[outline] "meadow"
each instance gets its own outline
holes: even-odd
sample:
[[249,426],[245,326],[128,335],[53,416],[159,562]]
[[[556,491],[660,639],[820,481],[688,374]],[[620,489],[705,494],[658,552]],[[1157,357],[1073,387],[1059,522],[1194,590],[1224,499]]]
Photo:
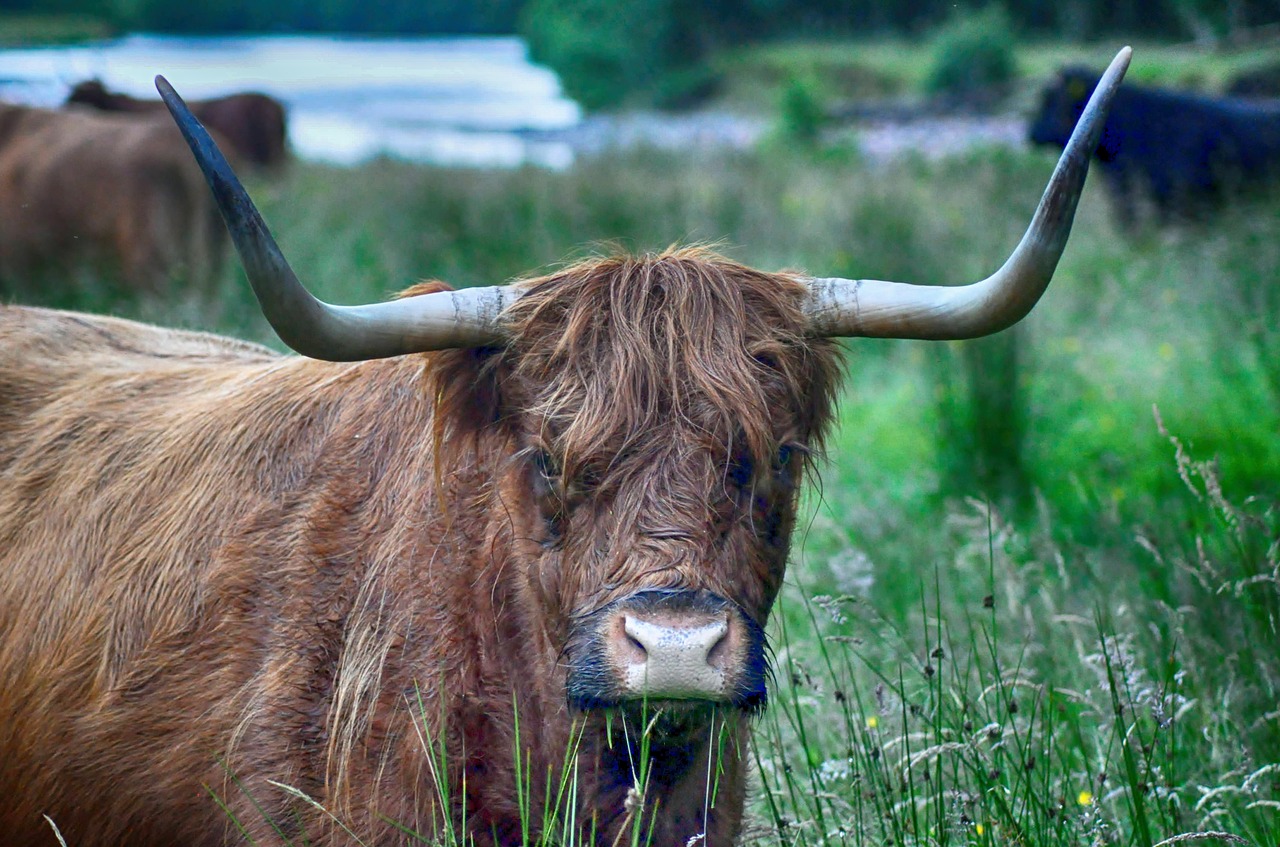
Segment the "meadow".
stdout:
[[[1280,199],[1251,200],[1202,223],[1121,235],[1114,226],[1097,177],[1086,188],[1070,244],[1047,295],[1024,324],[991,339],[955,344],[848,339],[846,385],[821,478],[809,487],[785,594],[773,618],[774,703],[758,723],[750,756],[756,765],[746,843],[754,845],[1153,845],[1190,842],[1280,845]],[[835,275],[941,283],[970,281],[995,270],[1019,238],[1053,166],[1050,154],[986,149],[936,163],[912,158],[872,166],[852,146],[805,149],[770,144],[751,152],[622,152],[582,161],[569,170],[455,171],[383,161],[348,170],[296,163],[282,183],[249,185],[299,275],[320,297],[342,304],[383,298],[421,278],[439,278],[458,286],[500,283],[591,253],[704,242],[747,264]],[[211,288],[143,296],[94,282],[19,287],[8,299],[100,311],[234,334],[277,346],[234,262]]]

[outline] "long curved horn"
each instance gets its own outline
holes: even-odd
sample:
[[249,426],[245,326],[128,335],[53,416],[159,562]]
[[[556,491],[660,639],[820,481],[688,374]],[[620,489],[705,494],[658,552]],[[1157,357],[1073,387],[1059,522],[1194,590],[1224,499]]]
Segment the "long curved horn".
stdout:
[[167,81],[158,75],[154,83],[200,166],[215,198],[265,316],[284,343],[305,356],[333,361],[358,361],[442,349],[484,346],[503,340],[500,313],[521,294],[518,289],[504,286],[432,293],[393,301],[357,306],[335,306],[322,302],[309,293],[293,273],[259,213],[212,138]]
[[810,279],[806,308],[812,334],[824,336],[856,336],[937,340],[975,338],[1003,330],[1025,317],[1046,289],[1066,243],[1090,160],[1098,146],[1109,106],[1128,66],[1132,50],[1125,46],[1115,57],[1098,84],[1064,150],[1026,233],[1004,265],[993,276],[966,286],[926,286],[883,281],[820,278]]

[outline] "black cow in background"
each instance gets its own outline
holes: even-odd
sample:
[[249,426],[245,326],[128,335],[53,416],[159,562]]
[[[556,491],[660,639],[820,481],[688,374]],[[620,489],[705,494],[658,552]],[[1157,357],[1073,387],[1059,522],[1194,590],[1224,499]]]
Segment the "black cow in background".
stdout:
[[[1133,228],[1149,208],[1158,222],[1201,217],[1241,194],[1280,179],[1280,108],[1233,98],[1216,98],[1197,94],[1125,84],[1118,91],[1097,152],[1118,219],[1127,228]],[[1032,143],[1064,145],[1100,75],[1086,68],[1068,67],[1045,89],[1040,111],[1031,124],[1029,135]]]
[[1280,99],[1280,61],[1245,70],[1235,75],[1226,87],[1225,92],[1228,96],[1256,99]]

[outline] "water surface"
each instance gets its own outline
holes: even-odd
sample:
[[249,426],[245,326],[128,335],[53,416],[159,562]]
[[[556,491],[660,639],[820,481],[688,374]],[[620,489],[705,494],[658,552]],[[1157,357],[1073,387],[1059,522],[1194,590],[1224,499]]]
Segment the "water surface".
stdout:
[[181,37],[133,35],[118,40],[66,47],[0,50],[0,99],[56,107],[76,82],[97,76],[110,88],[139,97],[156,98],[153,77],[162,73],[186,99],[212,97],[240,90],[258,90],[280,99],[288,107],[290,140],[294,151],[303,158],[350,165],[381,155],[453,165],[512,166],[528,163],[563,168],[573,159],[573,149],[560,137],[583,120],[578,105],[564,96],[554,73],[530,62],[522,40],[513,37],[384,39],[320,36]]

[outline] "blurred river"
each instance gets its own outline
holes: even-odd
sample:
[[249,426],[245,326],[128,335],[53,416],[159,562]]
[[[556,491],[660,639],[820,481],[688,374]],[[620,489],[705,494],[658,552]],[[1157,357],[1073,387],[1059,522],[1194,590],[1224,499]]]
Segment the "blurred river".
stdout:
[[[50,107],[60,106],[74,83],[97,76],[110,88],[138,97],[156,98],[153,76],[163,73],[188,100],[253,89],[275,96],[288,106],[290,142],[296,154],[305,159],[350,166],[380,156],[453,166],[512,167],[528,164],[558,169],[570,166],[576,157],[619,147],[647,146],[682,151],[705,147],[743,149],[755,144],[768,129],[767,117],[702,110],[681,114],[633,111],[584,116],[578,105],[564,95],[554,73],[529,61],[523,41],[514,37],[367,38],[332,36],[172,37],[133,35],[113,41],[66,47],[0,50],[0,99]],[[1020,116],[924,116],[918,119],[864,120],[852,125],[860,150],[872,161],[886,161],[907,153],[938,159],[975,145],[1024,146],[1025,126]]]
[[269,94],[287,104],[291,146],[301,158],[351,165],[381,155],[452,165],[512,167],[528,163],[560,169],[571,164],[576,149],[569,139],[583,123],[580,107],[564,96],[554,73],[529,61],[523,42],[515,37],[382,39],[319,36],[169,37],[134,35],[113,41],[65,47],[0,50],[0,99],[50,107],[59,106],[74,83],[97,76],[110,88],[138,97],[156,98],[153,76],[163,73],[187,100],[252,89]]

